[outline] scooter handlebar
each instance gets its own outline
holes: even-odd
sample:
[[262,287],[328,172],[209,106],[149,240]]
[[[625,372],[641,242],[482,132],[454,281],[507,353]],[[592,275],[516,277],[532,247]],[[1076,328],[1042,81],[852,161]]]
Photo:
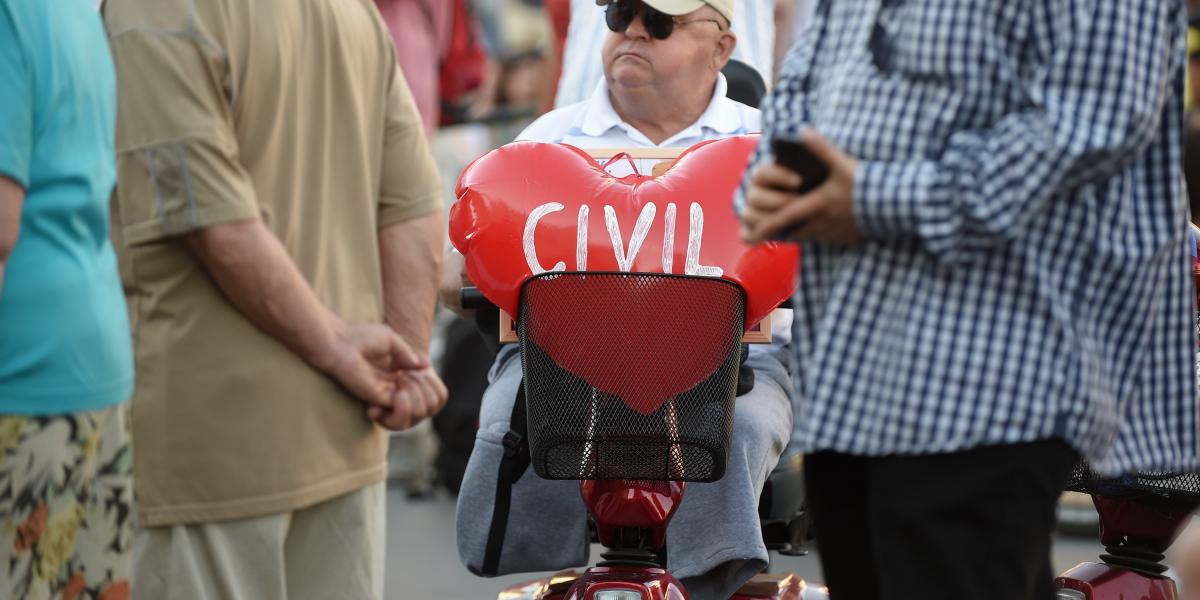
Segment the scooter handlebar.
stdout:
[[484,308],[492,305],[477,287],[463,287],[460,293],[460,301],[463,308],[468,310]]

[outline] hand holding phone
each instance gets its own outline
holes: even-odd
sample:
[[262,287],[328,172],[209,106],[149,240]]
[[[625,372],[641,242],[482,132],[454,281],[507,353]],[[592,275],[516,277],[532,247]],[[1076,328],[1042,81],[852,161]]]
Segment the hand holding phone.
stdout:
[[[801,139],[778,136],[772,139],[772,149],[776,163],[795,172],[800,175],[802,180],[799,188],[793,190],[796,194],[801,195],[811,192],[825,182],[830,173],[829,167],[824,162],[811,152]],[[793,233],[805,224],[798,223],[790,227],[782,230],[770,239],[778,241],[790,241]]]

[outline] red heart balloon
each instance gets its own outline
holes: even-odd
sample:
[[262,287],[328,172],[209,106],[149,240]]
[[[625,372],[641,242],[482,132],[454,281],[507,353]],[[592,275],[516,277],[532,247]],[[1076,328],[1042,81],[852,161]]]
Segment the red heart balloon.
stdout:
[[[792,293],[799,256],[795,245],[770,243],[749,247],[740,241],[740,226],[730,204],[759,136],[743,136],[695,145],[679,156],[665,174],[657,177],[635,175],[615,179],[584,151],[568,145],[522,142],[506,145],[478,159],[462,173],[456,191],[458,201],[451,209],[450,238],[466,259],[467,273],[487,298],[510,314],[517,314],[522,284],[533,275],[546,271],[594,271],[670,273],[722,277],[741,285],[747,296],[745,327],[755,324]],[[698,326],[694,319],[704,313],[705,298],[687,298],[681,315],[656,315],[629,308],[645,301],[613,288],[600,300],[590,287],[560,299],[553,310],[574,311],[571,329],[588,340],[586,347],[575,340],[540,340],[539,345],[556,363],[645,415],[656,411],[666,400],[694,387],[714,372],[726,357],[720,328]],[[656,340],[631,340],[631,332],[656,331]],[[653,365],[651,373],[632,373],[627,365]],[[580,307],[585,296],[605,305]],[[620,318],[605,318],[613,311],[621,312]]]
[[450,210],[450,239],[464,256],[469,277],[489,300],[510,314],[517,314],[521,284],[532,275],[546,271],[602,271],[647,272],[718,276],[737,282],[747,293],[746,327],[757,323],[793,292],[798,262],[798,248],[791,244],[770,243],[748,246],[740,241],[740,226],[731,203],[759,136],[750,135],[700,143],[682,153],[665,173],[657,177],[634,175],[616,179],[584,151],[569,145],[519,141],[492,151],[465,168],[456,188],[457,202]]

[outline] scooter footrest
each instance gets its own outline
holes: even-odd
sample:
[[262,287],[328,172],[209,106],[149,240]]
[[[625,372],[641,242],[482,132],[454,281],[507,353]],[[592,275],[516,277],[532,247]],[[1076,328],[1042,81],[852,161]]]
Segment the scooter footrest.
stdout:
[[806,597],[800,595],[806,587],[805,583],[793,574],[765,573],[760,573],[745,584],[734,594],[734,598],[757,599],[797,598]]

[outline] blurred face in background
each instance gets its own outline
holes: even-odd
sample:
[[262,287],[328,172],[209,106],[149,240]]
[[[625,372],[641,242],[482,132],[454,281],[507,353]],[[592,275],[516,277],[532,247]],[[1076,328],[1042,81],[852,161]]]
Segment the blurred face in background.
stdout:
[[674,19],[670,35],[665,39],[657,39],[646,25],[646,11],[650,8],[638,2],[625,1],[608,10],[619,9],[637,12],[623,32],[610,32],[603,45],[602,54],[605,76],[611,90],[651,88],[657,91],[693,88],[714,82],[717,74],[728,60],[737,39],[729,30],[728,23],[718,12],[707,6],[685,15],[673,17],[660,13],[652,19]]
[[537,104],[540,98],[546,75],[546,66],[544,58],[540,55],[530,54],[508,63],[503,68],[499,93],[499,103],[504,104],[531,106]]

